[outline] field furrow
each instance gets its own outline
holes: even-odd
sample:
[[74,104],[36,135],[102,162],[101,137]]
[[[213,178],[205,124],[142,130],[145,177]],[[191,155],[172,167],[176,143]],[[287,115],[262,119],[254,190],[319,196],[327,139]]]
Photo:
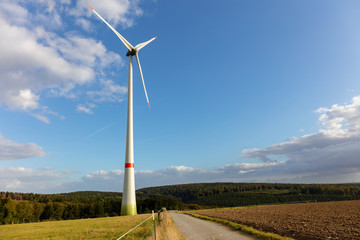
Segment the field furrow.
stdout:
[[348,239],[360,239],[360,200],[354,201],[329,202],[315,203],[289,204],[279,205],[239,208],[196,211],[197,214],[214,218],[223,219],[249,226],[262,231],[270,232],[300,240],[308,240],[339,239],[343,240]]

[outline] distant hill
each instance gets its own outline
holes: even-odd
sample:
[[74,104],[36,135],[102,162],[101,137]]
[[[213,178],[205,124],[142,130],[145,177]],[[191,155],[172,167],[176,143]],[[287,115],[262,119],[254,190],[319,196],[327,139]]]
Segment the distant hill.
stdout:
[[[143,188],[136,191],[137,199],[137,209],[138,213],[145,213],[165,207],[170,210],[173,209],[195,209],[219,207],[229,207],[266,204],[277,204],[297,202],[316,201],[329,201],[356,200],[360,199],[360,184],[289,184],[267,183],[200,183],[196,184],[188,184]],[[50,194],[18,193],[6,192],[0,192],[0,224],[17,223],[50,220],[76,219],[83,218],[91,218],[109,216],[116,216],[120,214],[122,193],[114,192],[86,191],[79,191],[70,193]]]
[[120,192],[112,192],[94,191],[75,191],[77,192],[63,193],[58,194],[61,195],[78,196],[91,197],[117,197],[122,196],[122,193]]
[[360,184],[290,184],[268,183],[201,183],[197,184],[187,184],[145,188],[137,190],[137,195],[150,197],[153,196],[169,196],[174,197],[186,204],[196,204],[205,206],[220,207],[229,207],[249,205],[268,204],[274,204],[309,201],[324,201],[351,200],[360,199]]

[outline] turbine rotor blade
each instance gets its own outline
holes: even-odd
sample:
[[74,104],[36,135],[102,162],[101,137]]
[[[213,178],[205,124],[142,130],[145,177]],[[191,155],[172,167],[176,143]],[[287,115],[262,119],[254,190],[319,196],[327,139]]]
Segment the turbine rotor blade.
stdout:
[[136,45],[135,48],[137,51],[138,51],[154,40],[158,37],[155,37],[147,41]]
[[92,11],[104,22],[105,22],[110,29],[117,35],[129,51],[133,50],[135,48],[120,34],[106,21],[88,4],[87,4]]
[[144,80],[142,71],[138,55],[137,51],[136,54],[135,54],[139,69],[143,85],[146,98],[149,108],[150,110],[150,105],[146,89]]

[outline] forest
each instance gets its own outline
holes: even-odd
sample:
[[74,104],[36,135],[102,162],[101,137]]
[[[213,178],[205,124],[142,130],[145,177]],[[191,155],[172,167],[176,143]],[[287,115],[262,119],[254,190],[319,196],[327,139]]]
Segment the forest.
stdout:
[[356,200],[360,199],[360,184],[290,184],[268,183],[200,183],[198,184],[174,185],[140,189],[136,192],[145,196],[170,196],[175,197],[186,204],[195,204],[212,207],[229,207],[253,205],[291,203],[299,202],[316,201],[322,202],[327,201],[352,200]]
[[[360,199],[360,184],[289,184],[267,183],[200,183],[198,184],[189,184],[144,188],[136,191],[137,199],[137,209],[138,213],[145,213],[165,207],[170,210],[175,209],[195,209],[221,207],[228,207],[267,204],[277,204],[314,201],[329,201],[356,200]],[[18,193],[8,192],[0,192],[0,224],[8,224],[60,220],[103,217],[118,216],[121,211],[121,193],[113,192],[105,192],[84,191],[80,192],[53,194]]]

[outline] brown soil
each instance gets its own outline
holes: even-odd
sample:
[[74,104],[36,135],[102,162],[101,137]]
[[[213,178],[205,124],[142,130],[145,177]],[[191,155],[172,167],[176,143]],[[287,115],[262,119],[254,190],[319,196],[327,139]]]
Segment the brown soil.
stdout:
[[278,233],[279,235],[301,240],[309,240],[338,239],[344,240],[347,239],[360,239],[360,200],[355,201],[328,202],[322,203],[312,203],[290,204],[231,209],[198,211],[196,213],[202,215],[215,218],[224,219],[251,227],[266,232]]

